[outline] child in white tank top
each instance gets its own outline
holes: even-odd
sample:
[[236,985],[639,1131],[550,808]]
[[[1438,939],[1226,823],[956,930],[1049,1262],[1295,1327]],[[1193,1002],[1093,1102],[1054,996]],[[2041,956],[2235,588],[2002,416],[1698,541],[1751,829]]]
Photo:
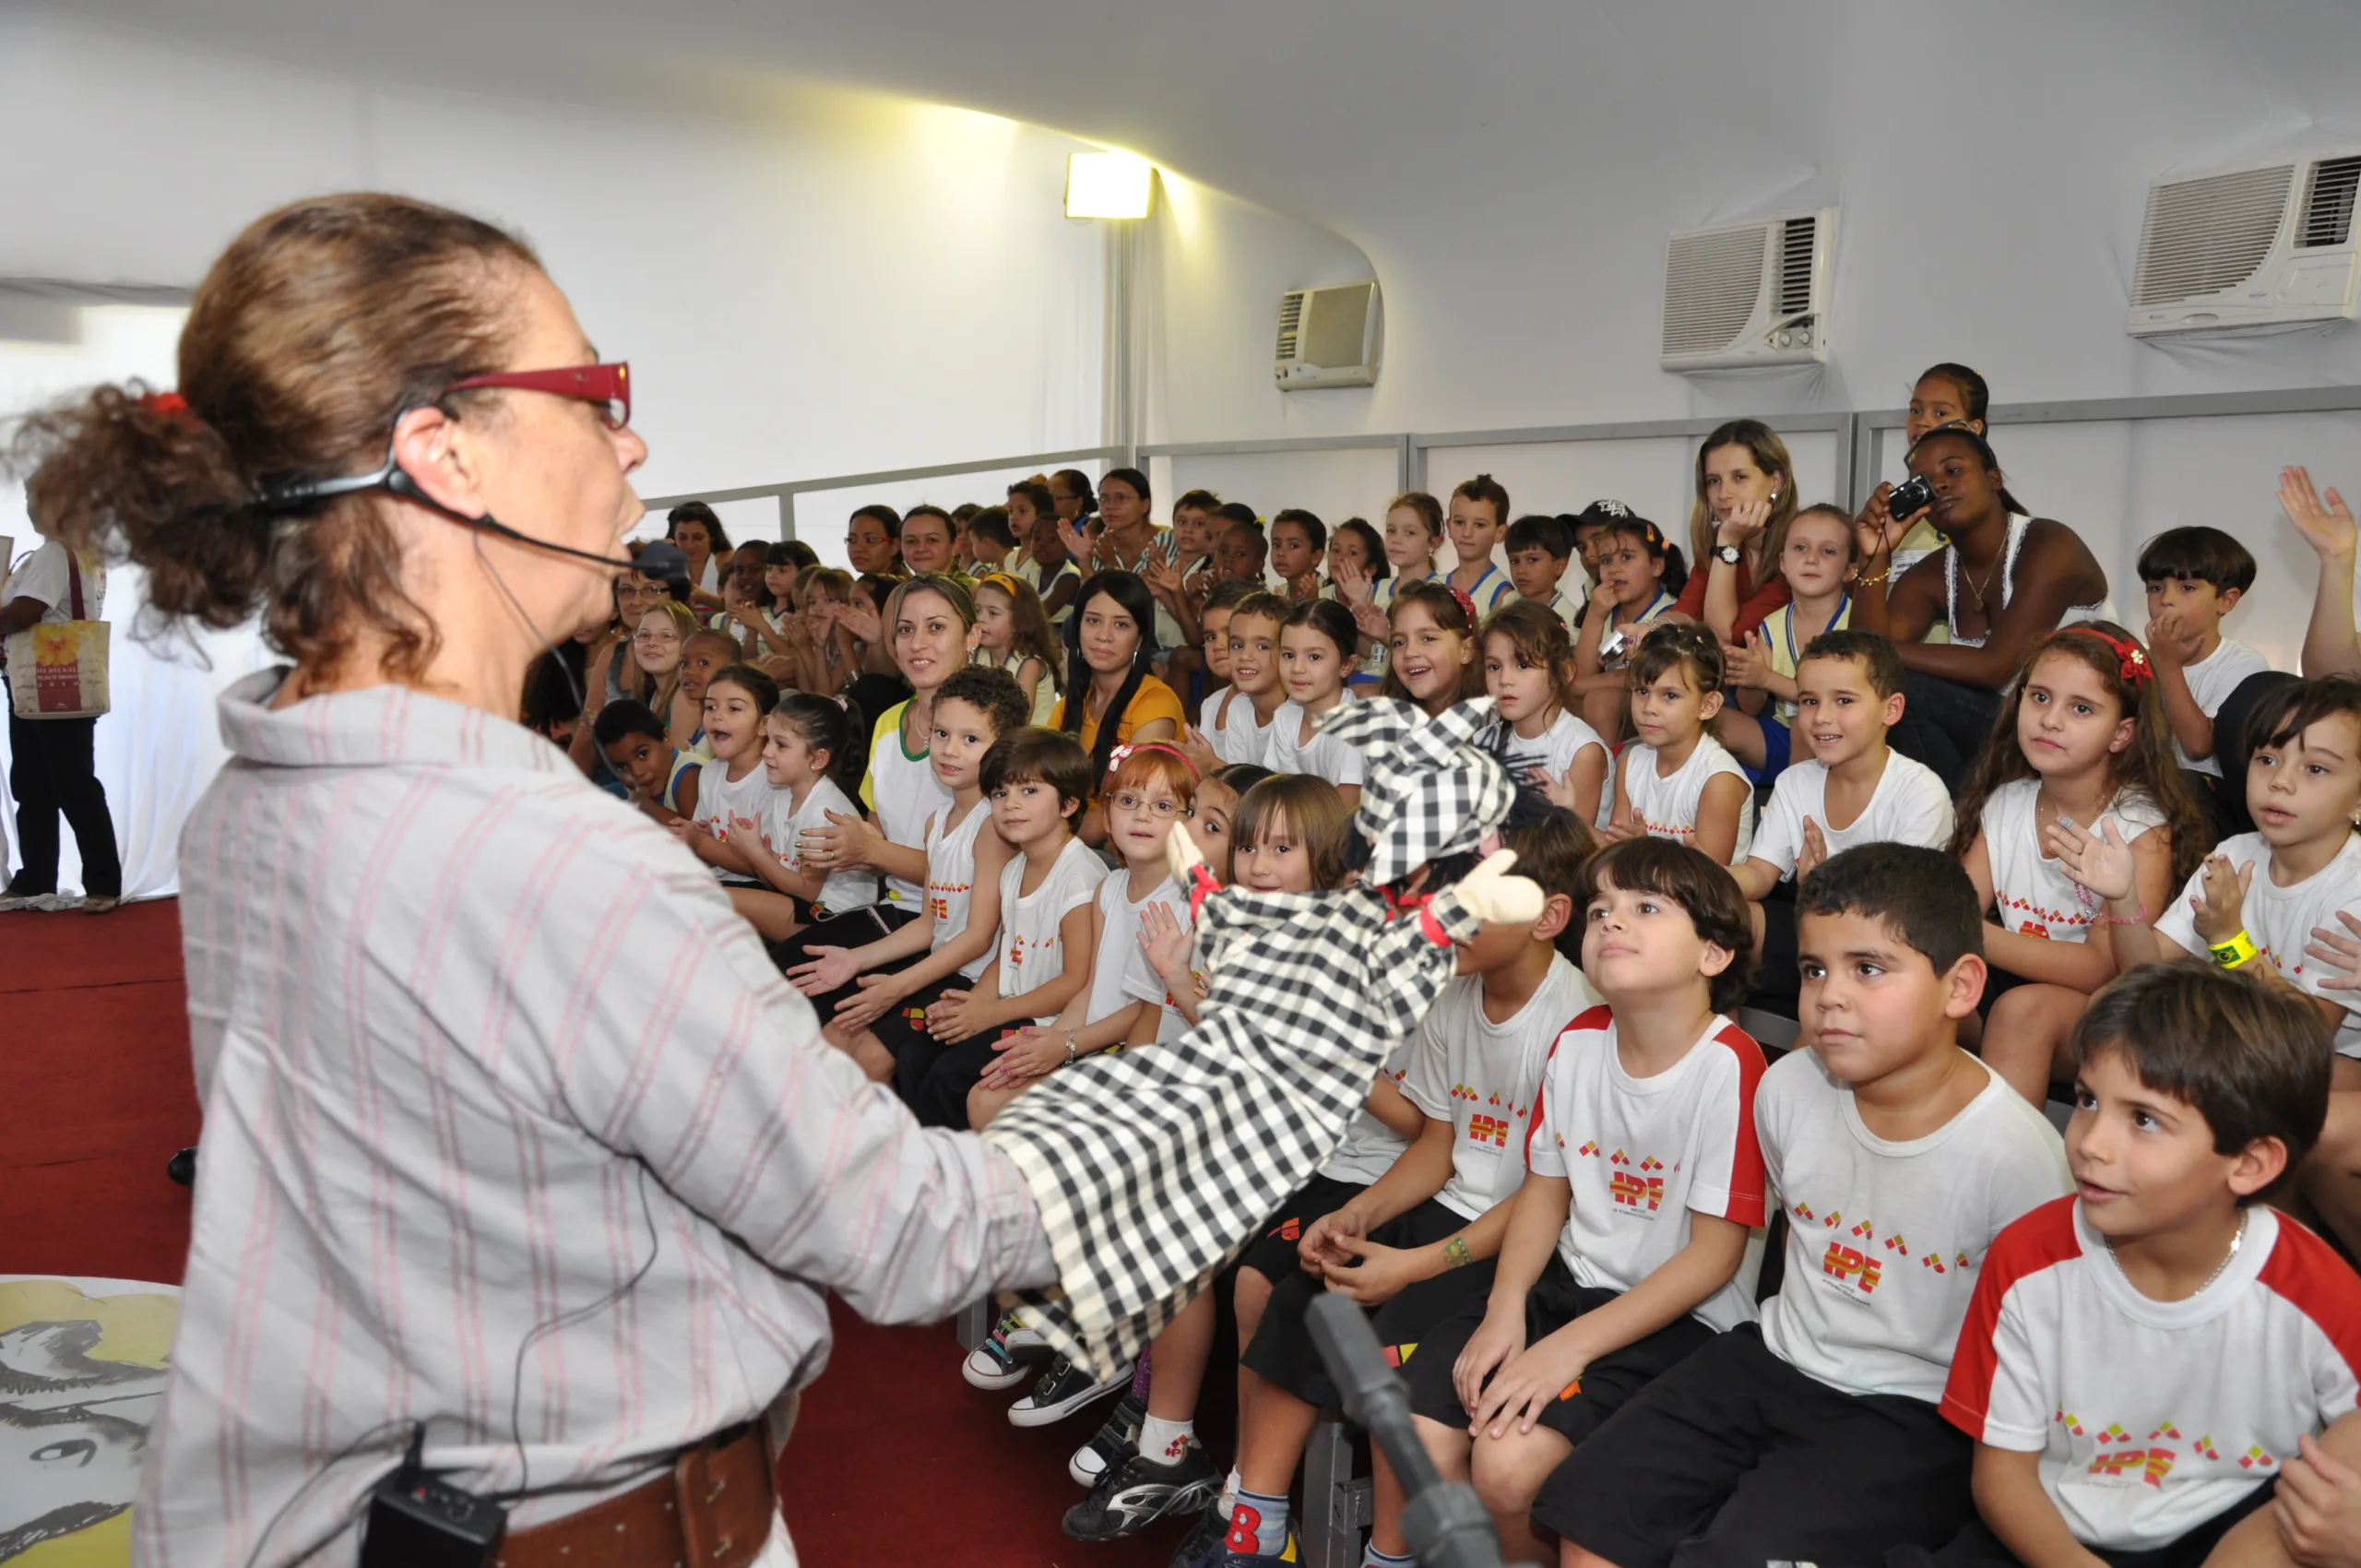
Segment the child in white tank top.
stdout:
[[1709,725],[1722,705],[1724,668],[1720,643],[1709,628],[1688,622],[1657,626],[1643,639],[1631,666],[1631,716],[1637,741],[1626,746],[1617,763],[1614,812],[1608,830],[1610,838],[1648,835],[1691,845],[1726,866],[1743,862],[1750,847],[1754,823],[1753,790],[1735,758],[1710,733]]

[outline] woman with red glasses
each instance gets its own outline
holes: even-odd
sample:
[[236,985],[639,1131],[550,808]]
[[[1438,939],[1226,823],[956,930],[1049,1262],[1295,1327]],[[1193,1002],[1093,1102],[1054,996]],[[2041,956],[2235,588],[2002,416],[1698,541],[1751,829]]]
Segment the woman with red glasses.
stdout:
[[139,1558],[249,1564],[355,1562],[372,1487],[409,1460],[508,1509],[507,1562],[653,1563],[789,1563],[769,1451],[827,1344],[826,1289],[879,1320],[938,1319],[994,1289],[1055,1280],[1038,1212],[1013,1160],[970,1134],[924,1131],[834,1049],[711,880],[664,832],[591,786],[560,751],[516,724],[527,669],[552,645],[605,618],[640,505],[625,368],[602,362],[532,251],[491,225],[405,198],[364,194],[303,202],[266,216],[237,238],[198,288],[180,345],[176,395],[108,387],[30,420],[20,445],[33,510],[53,536],[137,560],[162,615],[229,626],[258,612],[285,664],[231,686],[219,705],[231,761],[197,803],[183,840],[182,902],[194,1053],[206,1117],[178,1336],[134,1521]]

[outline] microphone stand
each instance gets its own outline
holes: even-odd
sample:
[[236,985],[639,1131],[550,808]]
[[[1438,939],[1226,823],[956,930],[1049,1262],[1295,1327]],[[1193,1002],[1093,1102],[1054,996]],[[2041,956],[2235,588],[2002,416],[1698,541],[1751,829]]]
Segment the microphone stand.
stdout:
[[1501,1546],[1479,1498],[1468,1484],[1444,1481],[1415,1430],[1406,1384],[1386,1362],[1362,1309],[1343,1294],[1323,1291],[1310,1306],[1308,1326],[1328,1372],[1337,1385],[1346,1419],[1365,1430],[1385,1455],[1407,1497],[1399,1526],[1416,1559],[1427,1568],[1503,1568]]

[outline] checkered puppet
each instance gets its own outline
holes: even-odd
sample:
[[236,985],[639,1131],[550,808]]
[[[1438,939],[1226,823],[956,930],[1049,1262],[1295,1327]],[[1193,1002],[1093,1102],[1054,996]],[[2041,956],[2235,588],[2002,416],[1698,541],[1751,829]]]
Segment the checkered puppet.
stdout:
[[1449,887],[1408,891],[1408,879],[1431,861],[1473,851],[1506,820],[1516,791],[1500,760],[1473,741],[1494,713],[1489,701],[1463,703],[1430,721],[1412,705],[1382,699],[1345,705],[1323,726],[1363,751],[1368,771],[1354,825],[1370,851],[1359,887],[1333,893],[1270,894],[1216,887],[1185,830],[1170,836],[1175,873],[1190,893],[1212,977],[1201,1024],[1178,1040],[1138,1051],[1090,1057],[1043,1080],[1005,1106],[982,1134],[1015,1160],[1038,1205],[1060,1271],[1059,1288],[1017,1293],[1020,1314],[1055,1348],[1104,1377],[1127,1365],[1338,1146],[1394,1045],[1418,1025],[1455,970],[1453,944],[1487,921],[1530,922],[1544,906],[1537,885],[1507,873],[1513,853],[1495,852]]

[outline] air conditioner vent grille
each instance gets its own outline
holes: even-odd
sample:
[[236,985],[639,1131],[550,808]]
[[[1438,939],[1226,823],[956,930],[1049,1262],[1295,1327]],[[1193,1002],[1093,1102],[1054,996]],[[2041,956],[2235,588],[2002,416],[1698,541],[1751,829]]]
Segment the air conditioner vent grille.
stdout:
[[1749,324],[1761,292],[1766,247],[1762,225],[1674,236],[1667,251],[1661,353],[1667,355],[1717,352],[1729,347]]
[[1300,326],[1305,296],[1300,291],[1286,292],[1283,296],[1279,314],[1275,352],[1276,359],[1282,362],[1294,361],[1297,357]]
[[2294,244],[2298,248],[2342,246],[2350,241],[2357,193],[2361,195],[2361,156],[2321,160],[2313,166]]
[[1775,315],[1783,320],[1806,314],[1812,310],[1812,283],[1819,223],[1816,214],[1788,220],[1782,229]]
[[2248,281],[2268,258],[2281,226],[2296,166],[2290,163],[2152,186],[2144,225],[2135,283],[2135,303],[2142,306],[2171,303],[2218,293]]

